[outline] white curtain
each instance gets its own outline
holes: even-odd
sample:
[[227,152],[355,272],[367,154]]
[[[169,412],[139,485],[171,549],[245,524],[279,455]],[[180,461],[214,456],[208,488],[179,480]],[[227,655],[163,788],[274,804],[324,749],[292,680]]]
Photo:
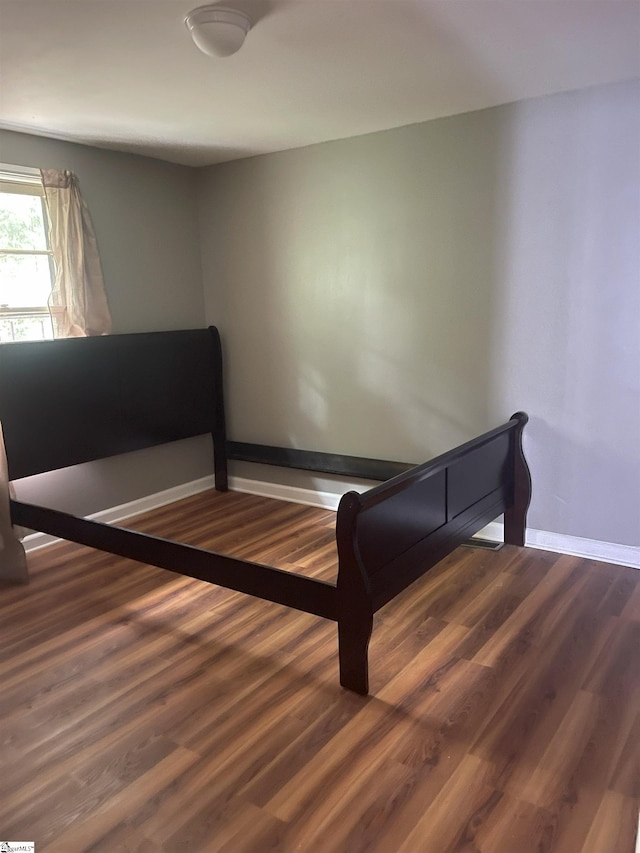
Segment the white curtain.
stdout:
[[89,212],[80,192],[77,178],[71,171],[41,170],[49,223],[49,235],[55,269],[55,279],[49,302],[55,337],[72,337],[110,334],[112,327],[95,233]]

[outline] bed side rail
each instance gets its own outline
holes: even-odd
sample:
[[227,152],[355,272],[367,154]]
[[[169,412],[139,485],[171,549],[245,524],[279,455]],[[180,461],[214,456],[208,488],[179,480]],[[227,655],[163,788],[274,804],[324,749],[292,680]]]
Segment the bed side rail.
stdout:
[[412,468],[412,464],[330,453],[241,442],[229,441],[227,445],[227,459],[233,460],[293,468],[328,474],[380,481],[387,480]]
[[332,620],[337,619],[335,586],[330,583],[291,572],[235,558],[135,531],[77,517],[55,510],[12,500],[10,504],[13,523],[47,533],[94,548],[169,570],[190,577],[216,584]]

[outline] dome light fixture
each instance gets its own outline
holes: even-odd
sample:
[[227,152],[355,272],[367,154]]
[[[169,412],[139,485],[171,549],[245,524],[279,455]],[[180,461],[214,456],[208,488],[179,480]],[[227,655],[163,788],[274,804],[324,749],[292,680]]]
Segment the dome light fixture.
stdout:
[[224,6],[214,5],[204,5],[193,10],[185,17],[185,24],[196,46],[207,55],[217,57],[224,57],[232,55],[240,49],[251,26],[251,20],[244,12]]

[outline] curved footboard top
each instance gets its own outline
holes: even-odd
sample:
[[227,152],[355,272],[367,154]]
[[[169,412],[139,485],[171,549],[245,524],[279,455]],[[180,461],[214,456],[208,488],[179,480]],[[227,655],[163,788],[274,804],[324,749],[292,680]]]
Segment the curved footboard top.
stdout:
[[352,491],[344,495],[339,506],[336,530],[339,556],[338,595],[339,626],[347,648],[341,654],[341,683],[360,692],[366,692],[366,665],[362,667],[374,613],[485,525],[504,512],[505,520],[505,542],[524,546],[526,516],[531,494],[531,480],[522,448],[522,431],[529,417],[519,411],[506,423],[422,465],[417,466],[362,494]]

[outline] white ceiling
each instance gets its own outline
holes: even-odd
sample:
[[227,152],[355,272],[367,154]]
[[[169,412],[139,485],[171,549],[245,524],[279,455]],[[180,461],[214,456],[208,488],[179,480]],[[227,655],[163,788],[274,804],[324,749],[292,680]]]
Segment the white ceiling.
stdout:
[[218,60],[197,51],[182,21],[199,0],[0,0],[0,127],[140,153],[197,166],[390,128],[530,97],[640,77],[640,0],[292,0],[228,0],[223,4],[247,11],[255,22],[239,54]]

